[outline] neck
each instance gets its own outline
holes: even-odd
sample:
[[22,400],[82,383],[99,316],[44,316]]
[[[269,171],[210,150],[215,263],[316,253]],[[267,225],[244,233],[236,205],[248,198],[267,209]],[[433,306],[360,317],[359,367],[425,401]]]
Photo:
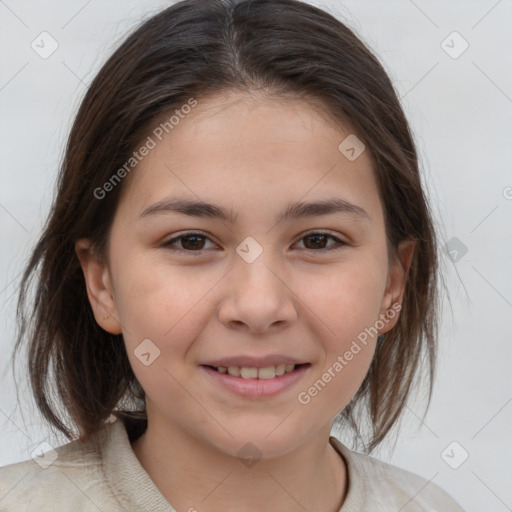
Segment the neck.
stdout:
[[195,438],[174,425],[162,429],[149,420],[147,431],[132,444],[134,453],[161,493],[175,509],[189,512],[232,512],[239,511],[242,503],[244,512],[254,512],[264,510],[278,510],[282,512],[296,512],[300,510],[314,510],[320,512],[338,512],[347,494],[347,476],[344,461],[328,441],[330,429],[326,429],[285,456],[271,459],[262,459],[244,464],[240,459],[219,451]]

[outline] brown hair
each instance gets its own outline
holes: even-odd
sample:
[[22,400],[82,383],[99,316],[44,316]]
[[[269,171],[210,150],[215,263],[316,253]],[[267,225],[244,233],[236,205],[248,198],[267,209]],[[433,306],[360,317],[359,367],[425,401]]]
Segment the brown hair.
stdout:
[[[337,418],[352,428],[359,439],[362,415],[366,410],[372,422],[367,451],[371,451],[382,441],[401,416],[419,370],[429,365],[428,410],[434,378],[438,315],[438,261],[436,235],[419,174],[417,154],[411,133],[396,93],[382,65],[352,31],[327,12],[297,0],[185,0],[168,7],[140,25],[107,60],[88,89],[72,126],[58,179],[58,188],[45,228],[28,261],[21,280],[17,311],[18,333],[14,354],[27,343],[30,383],[37,406],[46,420],[72,440],[75,426],[81,439],[95,433],[111,415],[145,419],[144,393],[130,367],[122,336],[109,334],[96,324],[87,295],[84,278],[74,246],[79,238],[90,238],[99,254],[104,258],[109,231],[124,183],[119,183],[100,201],[93,191],[109,180],[115,170],[123,166],[155,121],[188,101],[222,90],[236,89],[247,92],[262,90],[320,100],[332,118],[347,121],[370,151],[384,209],[388,243],[394,253],[400,240],[413,239],[417,242],[406,285],[402,310],[395,328],[379,337],[372,364],[359,390]],[[27,306],[27,290],[35,273],[39,277],[33,303]]]

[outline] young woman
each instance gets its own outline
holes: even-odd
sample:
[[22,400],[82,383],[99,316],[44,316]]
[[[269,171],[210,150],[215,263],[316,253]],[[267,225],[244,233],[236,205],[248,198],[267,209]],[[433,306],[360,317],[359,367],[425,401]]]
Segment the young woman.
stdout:
[[[281,512],[462,511],[435,483],[368,456],[398,421],[422,364],[428,364],[431,393],[436,351],[438,268],[436,237],[419,175],[416,148],[393,86],[379,62],[350,29],[324,11],[296,0],[184,0],[160,12],[136,29],[103,66],[83,100],[70,135],[50,217],[23,276],[19,307],[20,334],[15,348],[27,347],[31,381],[37,404],[48,423],[66,435],[71,442],[26,461],[0,468],[0,510],[200,511],[213,512],[277,510]],[[366,453],[354,452],[330,434],[334,420],[365,442]],[[28,280],[36,272],[39,280],[34,304],[27,304]]]

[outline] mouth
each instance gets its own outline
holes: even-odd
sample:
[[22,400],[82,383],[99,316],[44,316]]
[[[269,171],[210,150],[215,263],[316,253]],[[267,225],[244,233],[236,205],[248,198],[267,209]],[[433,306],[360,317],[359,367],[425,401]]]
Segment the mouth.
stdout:
[[255,399],[269,397],[276,395],[287,389],[290,389],[310,371],[311,363],[297,364],[288,363],[271,366],[261,367],[243,367],[231,366],[227,367],[207,365],[200,365],[200,367],[207,376],[210,385],[213,383],[217,388],[245,398],[251,398]]
[[287,364],[280,364],[268,366],[260,368],[255,367],[223,366],[201,365],[211,369],[221,374],[226,374],[234,377],[238,377],[244,379],[248,379],[269,380],[293,372],[301,367],[310,366],[310,363],[298,364],[289,363]]

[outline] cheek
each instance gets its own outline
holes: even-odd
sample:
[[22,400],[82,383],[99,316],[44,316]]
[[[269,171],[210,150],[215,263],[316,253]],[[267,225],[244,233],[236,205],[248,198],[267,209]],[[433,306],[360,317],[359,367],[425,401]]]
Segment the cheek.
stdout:
[[308,317],[317,319],[318,324],[323,324],[322,332],[326,334],[331,347],[342,348],[347,341],[357,336],[362,330],[375,324],[379,316],[385,284],[386,272],[384,266],[377,262],[372,255],[354,254],[351,258],[341,264],[335,269],[330,269],[322,274],[316,274],[313,287],[310,277],[300,277],[300,296],[304,302],[314,314]]
[[[297,397],[298,406],[310,417],[320,417],[327,416],[332,418],[346,406],[360,387],[369,369],[375,352],[377,333],[373,329],[378,318],[379,304],[379,288],[372,285],[364,286],[364,281],[354,282],[350,280],[345,281],[340,278],[341,288],[337,287],[329,295],[330,300],[326,297],[316,299],[317,311],[321,312],[322,325],[328,325],[328,329],[322,327],[323,336],[321,337],[322,353],[317,370],[309,381],[302,387],[301,392]],[[319,333],[319,323],[311,329]]]
[[375,326],[379,316],[386,275],[384,267],[371,257],[361,256],[340,267],[339,271],[317,280],[318,286],[308,290],[304,289],[305,304],[316,314],[310,317],[314,323],[310,327],[313,333],[321,334],[320,339],[323,346],[323,356],[320,362],[321,369],[314,375],[309,388],[303,389],[304,395],[301,404],[308,407],[308,414],[315,414],[328,409],[330,414],[335,415],[347,404],[360,386],[366,375],[374,355],[377,338]]
[[116,300],[119,315],[123,328],[123,337],[130,364],[137,379],[147,395],[153,402],[161,404],[169,403],[187,417],[189,416],[199,423],[205,419],[201,417],[201,410],[187,392],[188,386],[188,369],[184,363],[188,351],[204,327],[203,323],[214,313],[208,309],[207,295],[217,280],[205,274],[204,278],[195,279],[191,276],[194,272],[197,277],[197,268],[172,266],[161,262],[138,260],[133,256],[122,263],[124,267],[118,267],[119,296]]
[[203,272],[196,266],[181,266],[168,264],[161,259],[139,258],[132,257],[124,262],[117,276],[119,286],[116,301],[118,313],[126,334],[125,339],[131,343],[140,343],[140,339],[149,338],[162,345],[172,339],[174,345],[186,332],[190,338],[194,331],[201,328],[201,321],[204,317],[204,311],[199,314],[208,302],[205,298],[219,279],[210,272]]

